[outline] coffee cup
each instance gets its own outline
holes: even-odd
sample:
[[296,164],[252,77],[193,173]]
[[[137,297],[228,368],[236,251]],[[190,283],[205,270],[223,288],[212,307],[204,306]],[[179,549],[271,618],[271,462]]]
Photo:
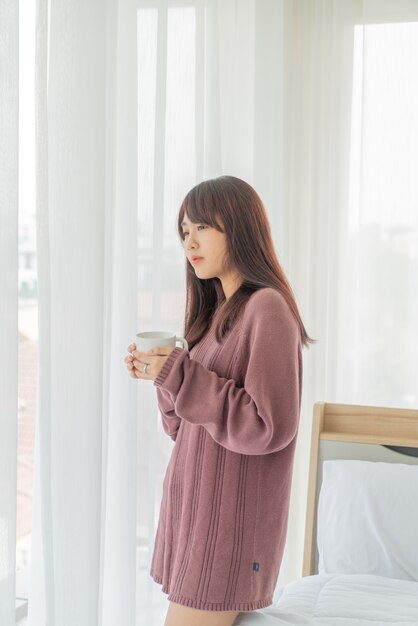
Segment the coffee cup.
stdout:
[[183,349],[188,350],[188,343],[183,337],[175,335],[169,332],[159,331],[153,331],[149,332],[145,332],[137,333],[135,337],[135,342],[138,352],[146,352],[156,347],[175,347],[178,342]]

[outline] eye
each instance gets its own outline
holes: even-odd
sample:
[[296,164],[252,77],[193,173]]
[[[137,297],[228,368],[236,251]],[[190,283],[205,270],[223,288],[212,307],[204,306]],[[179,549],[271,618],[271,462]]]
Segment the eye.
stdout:
[[[196,230],[199,231],[209,228],[209,225],[203,224],[199,224],[196,226]],[[183,231],[182,236],[183,241],[190,235],[189,231]]]

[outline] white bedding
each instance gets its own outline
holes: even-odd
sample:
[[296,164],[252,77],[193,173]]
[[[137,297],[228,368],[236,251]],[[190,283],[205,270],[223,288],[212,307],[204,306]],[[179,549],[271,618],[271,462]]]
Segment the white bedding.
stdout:
[[343,575],[317,575],[306,577],[286,585],[272,606],[249,613],[240,615],[234,626],[399,626],[418,626],[418,582],[401,580],[372,575],[345,574]]

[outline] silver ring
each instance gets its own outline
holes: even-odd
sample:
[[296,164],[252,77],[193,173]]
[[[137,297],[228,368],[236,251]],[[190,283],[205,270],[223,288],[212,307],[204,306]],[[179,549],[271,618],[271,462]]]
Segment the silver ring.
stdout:
[[147,369],[149,365],[149,363],[147,363],[144,368],[143,371],[144,374],[147,374]]

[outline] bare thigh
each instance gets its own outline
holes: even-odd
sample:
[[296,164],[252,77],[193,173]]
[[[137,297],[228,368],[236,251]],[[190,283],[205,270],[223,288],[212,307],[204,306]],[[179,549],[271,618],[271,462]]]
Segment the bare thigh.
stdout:
[[240,613],[239,611],[208,611],[196,609],[170,602],[164,626],[233,626],[236,618]]

